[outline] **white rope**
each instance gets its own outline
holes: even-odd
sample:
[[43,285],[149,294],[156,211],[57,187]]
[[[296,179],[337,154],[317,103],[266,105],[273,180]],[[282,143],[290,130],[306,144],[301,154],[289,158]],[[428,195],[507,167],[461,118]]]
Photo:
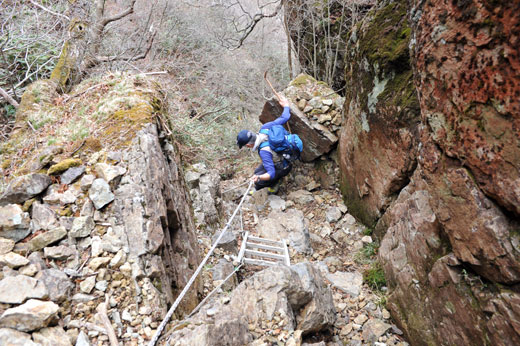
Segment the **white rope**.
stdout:
[[166,325],[169,321],[175,310],[186,293],[193,283],[207,261],[217,246],[219,242],[227,230],[231,223],[233,219],[237,213],[249,192],[254,182],[251,180],[247,189],[239,204],[221,233],[217,239],[214,243],[212,247],[203,260],[173,304],[158,328],[154,336],[148,345],[151,346],[155,346],[156,343]]
[[208,294],[197,306],[187,317],[189,318],[193,316],[206,302],[216,291],[220,288],[239,270],[243,264],[242,262],[238,267],[234,268],[233,272],[228,275],[223,281]]

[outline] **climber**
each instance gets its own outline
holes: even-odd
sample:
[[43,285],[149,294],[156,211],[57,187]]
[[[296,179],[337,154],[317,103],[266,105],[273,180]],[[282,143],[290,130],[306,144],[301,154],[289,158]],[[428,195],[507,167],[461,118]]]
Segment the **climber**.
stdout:
[[303,146],[302,142],[298,135],[294,134],[289,134],[282,126],[290,119],[290,111],[289,102],[283,95],[279,100],[280,105],[284,108],[282,115],[273,121],[264,124],[258,134],[247,130],[243,130],[238,133],[237,140],[237,144],[241,149],[244,145],[253,151],[257,150],[262,162],[255,170],[254,174],[250,179],[254,181],[256,191],[268,186],[268,193],[273,194],[277,193],[279,188],[279,181],[291,171],[292,167],[292,161],[299,159]]

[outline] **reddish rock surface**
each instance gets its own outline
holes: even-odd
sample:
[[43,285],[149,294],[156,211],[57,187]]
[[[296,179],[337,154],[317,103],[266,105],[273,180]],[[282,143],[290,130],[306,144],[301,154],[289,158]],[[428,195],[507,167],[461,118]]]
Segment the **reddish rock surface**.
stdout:
[[516,216],[520,216],[520,49],[520,3],[516,1],[500,3],[500,6],[482,1],[443,1],[421,3],[413,15],[419,18],[414,24],[416,41],[415,48],[415,67],[423,120],[430,127],[434,140],[446,155],[462,161],[469,169],[483,192]]

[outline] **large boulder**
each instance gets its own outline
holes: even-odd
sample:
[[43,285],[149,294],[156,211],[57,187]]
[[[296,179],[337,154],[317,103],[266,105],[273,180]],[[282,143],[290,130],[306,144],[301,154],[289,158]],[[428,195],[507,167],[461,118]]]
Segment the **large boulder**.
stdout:
[[300,253],[310,254],[312,251],[308,226],[302,211],[297,209],[291,209],[286,212],[275,210],[270,213],[267,218],[261,220],[258,226],[258,234],[262,237],[274,240],[280,240],[285,239],[288,241],[288,245],[296,251]]
[[59,306],[51,302],[46,302],[34,299],[30,299],[25,304],[12,308],[6,310],[0,317],[0,326],[15,329],[24,332],[29,332],[46,327],[56,322]]
[[[303,150],[301,157],[304,162],[310,162],[323,155],[328,153],[336,147],[338,139],[337,135],[342,121],[342,108],[344,99],[323,83],[317,81],[313,78],[303,74],[298,76],[291,82],[289,87],[283,92],[291,102],[291,117],[286,128],[292,132],[298,134],[303,142]],[[261,114],[259,118],[262,123],[272,121],[281,116],[283,109],[275,98],[269,100],[265,103]]]
[[8,204],[20,204],[33,197],[41,193],[52,183],[51,179],[48,175],[35,173],[14,178],[8,186],[5,192],[0,197],[0,206]]
[[[232,292],[231,299],[228,304],[223,305],[220,299],[214,300],[191,318],[181,323],[187,327],[173,333],[170,340],[171,344],[187,345],[202,344],[206,345],[241,344],[247,344],[260,335],[250,332],[254,330],[260,330],[270,325],[279,327],[288,331],[300,330],[305,334],[323,331],[334,325],[336,318],[336,313],[333,303],[331,290],[324,282],[319,270],[309,263],[300,263],[291,267],[281,266],[274,266],[257,273],[252,277],[244,281]],[[223,344],[222,340],[231,340]]]
[[339,153],[341,173],[341,190],[350,213],[367,225],[373,226],[382,215],[401,189],[407,184],[416,164],[418,134],[420,122],[420,110],[413,80],[413,75],[408,46],[410,41],[411,31],[407,21],[407,3],[403,1],[385,1],[371,11],[353,32],[347,44],[347,60],[344,116],[345,120],[340,134]]

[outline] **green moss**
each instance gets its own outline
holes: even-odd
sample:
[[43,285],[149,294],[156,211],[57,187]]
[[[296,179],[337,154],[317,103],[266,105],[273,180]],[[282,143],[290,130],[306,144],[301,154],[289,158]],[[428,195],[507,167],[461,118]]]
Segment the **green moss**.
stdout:
[[368,28],[360,40],[360,49],[363,55],[368,57],[371,64],[378,63],[380,67],[384,70],[388,64],[409,67],[409,58],[408,45],[410,40],[411,30],[407,22],[407,10],[405,4],[398,2],[392,2],[375,13],[375,15]]
[[63,47],[58,61],[56,65],[51,74],[50,79],[56,82],[59,88],[64,89],[70,77],[72,65],[71,58],[69,55],[69,47],[70,43],[66,41]]
[[58,174],[72,167],[76,167],[81,165],[82,161],[79,159],[68,158],[52,166],[48,169],[47,174],[50,175]]
[[305,84],[311,84],[316,83],[316,80],[312,77],[308,75],[304,74],[300,74],[290,82],[290,85],[293,86],[299,86]]
[[385,86],[384,90],[378,97],[378,101],[394,107],[400,111],[395,113],[399,120],[408,122],[408,121],[407,117],[412,116],[419,122],[420,108],[419,101],[416,92],[415,86],[413,82],[413,73],[410,67],[402,73],[397,74],[394,78],[391,78]]

